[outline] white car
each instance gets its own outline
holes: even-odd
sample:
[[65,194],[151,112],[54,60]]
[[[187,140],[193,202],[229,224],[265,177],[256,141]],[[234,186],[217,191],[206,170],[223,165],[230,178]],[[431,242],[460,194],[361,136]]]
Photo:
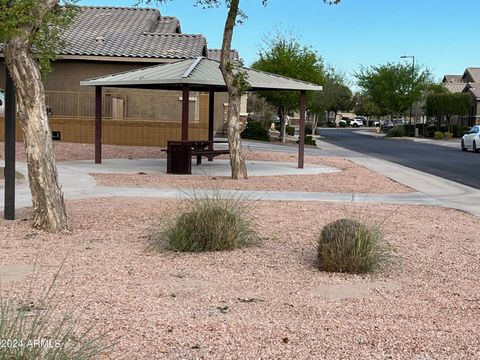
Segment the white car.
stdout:
[[475,152],[479,152],[480,150],[480,125],[476,125],[470,129],[469,133],[466,134],[462,137],[461,142],[461,147],[462,151],[467,151],[467,149],[471,149]]
[[355,118],[351,120],[350,121],[350,126],[355,127],[364,126],[363,118]]

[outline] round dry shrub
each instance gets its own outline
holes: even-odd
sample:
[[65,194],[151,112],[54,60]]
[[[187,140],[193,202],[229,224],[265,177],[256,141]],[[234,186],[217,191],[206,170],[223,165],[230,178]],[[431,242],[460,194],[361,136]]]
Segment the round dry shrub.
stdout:
[[354,219],[348,219],[344,218],[335,221],[326,225],[322,230],[318,239],[317,252],[319,269],[323,271],[333,272],[362,273],[370,272],[382,266],[389,258],[390,249],[384,238],[382,233],[378,227],[368,225]]
[[223,198],[217,194],[203,198],[194,198],[188,202],[187,210],[180,214],[177,218],[168,220],[164,223],[160,232],[152,236],[152,248],[158,248],[167,241],[170,250],[182,252],[191,252],[214,251],[230,250],[256,242],[258,237],[248,216],[248,208],[240,199],[230,198]]

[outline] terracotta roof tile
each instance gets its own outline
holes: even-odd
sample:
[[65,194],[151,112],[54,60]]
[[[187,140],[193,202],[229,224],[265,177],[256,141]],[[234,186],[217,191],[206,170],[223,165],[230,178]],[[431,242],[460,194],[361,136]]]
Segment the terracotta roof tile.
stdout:
[[454,93],[459,93],[463,92],[463,91],[467,85],[467,83],[459,82],[452,82],[450,83],[444,83],[442,84],[449,92]]
[[[221,49],[208,49],[208,58],[214,60],[220,61],[221,51]],[[230,60],[235,61],[239,61],[239,55],[237,51],[238,50],[232,49],[230,53]]]
[[459,83],[463,82],[462,79],[462,75],[445,75],[444,78],[444,82],[453,83]]
[[176,33],[179,26],[178,20],[173,17],[161,18],[159,11],[154,9],[107,7],[82,7],[73,24],[65,33],[64,37],[68,45],[63,51],[61,55],[99,56],[143,58],[190,58],[204,55],[206,50],[206,40],[203,35],[188,35]]

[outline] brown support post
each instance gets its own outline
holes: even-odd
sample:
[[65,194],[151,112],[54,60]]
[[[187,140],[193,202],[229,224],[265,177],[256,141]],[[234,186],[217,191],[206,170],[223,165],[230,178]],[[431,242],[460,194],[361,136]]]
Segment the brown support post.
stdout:
[[[213,142],[214,138],[214,109],[215,93],[212,89],[209,93],[209,111],[208,136],[208,140]],[[213,150],[213,144],[212,142],[209,146],[209,150]],[[209,157],[207,161],[213,161],[213,157]]]
[[183,85],[182,100],[182,125],[181,140],[188,140],[189,115],[189,87],[188,83]]
[[304,153],[305,131],[305,123],[306,101],[306,92],[307,91],[303,90],[300,93],[300,110],[299,133],[299,138],[298,161],[298,168],[302,169],[303,167],[304,169]]
[[7,220],[15,220],[15,169],[16,159],[15,155],[16,137],[16,109],[15,88],[9,72],[5,65],[6,73],[4,116],[5,125],[4,140],[5,159],[4,176],[4,218]]
[[101,164],[102,160],[102,86],[96,86],[95,89],[95,164]]

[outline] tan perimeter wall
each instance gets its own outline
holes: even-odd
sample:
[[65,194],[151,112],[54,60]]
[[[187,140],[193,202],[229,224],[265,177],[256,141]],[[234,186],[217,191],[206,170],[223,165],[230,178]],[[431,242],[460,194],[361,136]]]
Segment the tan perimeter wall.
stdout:
[[[181,124],[177,123],[142,121],[103,120],[102,133],[102,143],[105,144],[131,146],[153,146],[162,147],[166,146],[168,140],[181,140]],[[86,143],[94,143],[95,139],[94,124],[94,118],[76,119],[64,119],[53,118],[49,120],[51,131],[61,131],[61,142]],[[208,129],[206,123],[198,123],[189,125],[189,139],[194,140],[204,140],[208,138]],[[4,141],[4,118],[0,117],[0,141]],[[23,141],[23,134],[17,121],[17,128],[16,135],[17,141]]]
[[[159,121],[124,120],[105,118],[102,122],[102,143],[106,144],[132,146],[157,146],[162,147],[166,146],[168,140],[181,140],[181,121]],[[61,142],[86,143],[94,143],[95,139],[94,124],[94,117],[68,117],[51,115],[49,118],[49,122],[51,130],[60,132]],[[208,139],[208,95],[202,94],[199,97],[199,102],[198,121],[190,121],[189,128],[189,139],[194,140],[203,140]],[[4,118],[0,116],[0,141],[4,141]],[[23,141],[23,134],[17,120],[16,137],[18,141]]]
[[[66,138],[71,138],[66,134],[72,132],[66,128],[72,127],[78,130],[76,122],[80,125],[94,116],[94,88],[79,86],[80,81],[91,78],[123,71],[156,65],[144,63],[67,60],[62,60],[53,63],[53,72],[49,74],[45,83],[46,97],[46,104],[50,107],[52,114],[50,122],[54,131],[54,125],[63,126]],[[140,121],[137,125],[141,126],[141,122],[146,120],[155,122],[159,128],[171,128],[170,133],[175,133],[180,126],[181,110],[180,92],[172,91],[144,90],[136,89],[110,89],[104,88],[103,115],[107,117],[116,117],[111,109],[119,107],[114,106],[114,101],[121,101],[121,117],[116,124],[115,128],[123,126],[133,127],[134,123],[129,120]],[[228,100],[227,93],[215,93],[215,100],[214,122],[216,133],[222,133],[224,129],[224,118],[225,104]],[[190,96],[190,122],[203,122],[200,118],[203,99],[198,99],[203,96],[193,91]],[[4,66],[3,59],[0,59],[0,88],[4,88]],[[194,123],[192,127],[192,136],[202,125]],[[207,108],[206,119],[208,119],[208,96],[203,94]],[[62,135],[62,141],[66,141]],[[149,127],[155,126],[150,123]]]

